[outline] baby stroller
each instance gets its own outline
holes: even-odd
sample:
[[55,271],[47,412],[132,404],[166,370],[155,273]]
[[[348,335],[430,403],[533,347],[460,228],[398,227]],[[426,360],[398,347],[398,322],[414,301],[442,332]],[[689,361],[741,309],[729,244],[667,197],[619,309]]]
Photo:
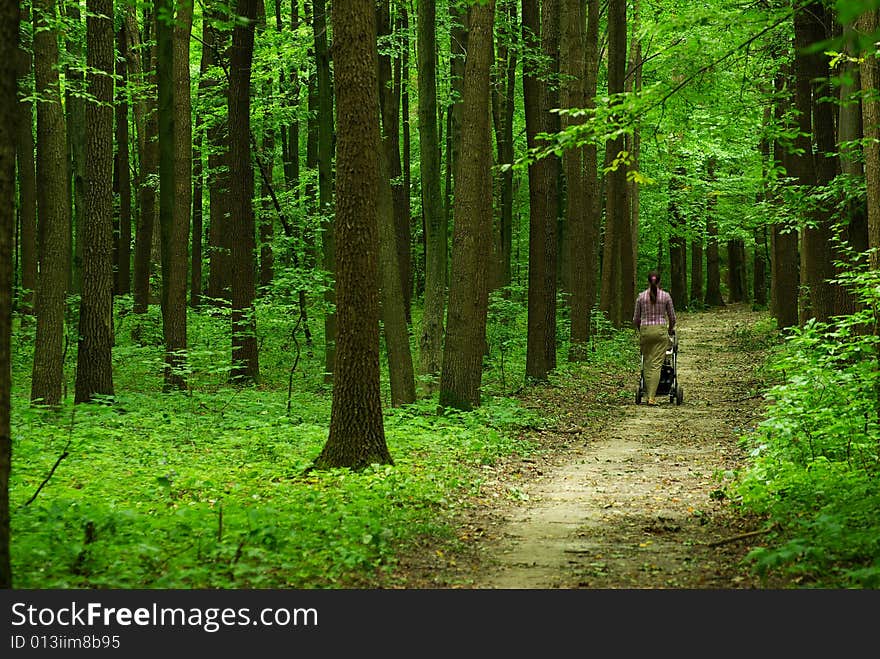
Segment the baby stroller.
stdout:
[[[683,387],[678,383],[677,368],[678,336],[676,332],[671,337],[661,366],[659,383],[656,393],[657,398],[668,395],[671,401],[680,406],[683,401]],[[641,404],[643,396],[646,392],[646,387],[643,370],[644,366],[644,358],[642,355],[638,389],[636,395],[636,404]]]

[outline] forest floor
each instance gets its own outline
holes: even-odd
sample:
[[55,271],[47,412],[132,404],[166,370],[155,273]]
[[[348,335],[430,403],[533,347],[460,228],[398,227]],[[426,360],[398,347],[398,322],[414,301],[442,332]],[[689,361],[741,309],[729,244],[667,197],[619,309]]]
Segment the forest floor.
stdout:
[[[638,363],[630,373],[602,374],[598,384],[530,387],[523,394],[522,402],[556,420],[556,428],[529,431],[542,449],[535,455],[485,467],[486,477],[457,522],[457,541],[441,549],[427,544],[403,557],[396,572],[397,588],[539,589],[735,589],[784,588],[786,584],[761,582],[742,561],[751,548],[762,541],[763,521],[741,516],[724,494],[724,485],[745,462],[745,450],[739,443],[742,431],[757,424],[763,406],[758,369],[764,356],[758,347],[741,343],[749,327],[766,315],[739,304],[708,312],[679,314],[678,376],[685,398],[680,406],[663,397],[655,407],[635,403]],[[628,403],[622,399],[622,391],[631,392]]]

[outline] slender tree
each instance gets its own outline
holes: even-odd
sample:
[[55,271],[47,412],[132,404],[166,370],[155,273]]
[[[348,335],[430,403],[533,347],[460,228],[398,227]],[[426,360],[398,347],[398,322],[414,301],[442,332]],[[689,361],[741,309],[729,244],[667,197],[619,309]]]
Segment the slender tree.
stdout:
[[425,282],[423,315],[419,339],[420,353],[420,372],[432,379],[427,383],[428,393],[434,392],[433,378],[440,374],[444,321],[447,251],[447,237],[440,195],[440,149],[438,131],[437,102],[436,0],[425,0],[417,3],[418,55],[419,68],[418,85],[419,146],[420,154],[422,208],[425,231]]
[[379,161],[377,154],[380,148],[375,9],[372,0],[333,2],[334,58],[338,95],[336,104],[338,137],[336,218],[334,224],[338,254],[336,280],[338,331],[330,428],[327,442],[314,464],[318,468],[345,467],[360,469],[375,463],[390,465],[393,461],[386,445],[381,406],[379,372],[379,349],[378,230]]
[[113,74],[115,70],[115,48],[113,0],[89,0],[87,7],[87,54],[89,99],[85,109],[86,137],[86,166],[85,211],[80,234],[84,254],[88,255],[81,265],[82,279],[75,402],[89,402],[97,395],[113,395],[112,347],[113,343],[113,281],[112,224],[113,210],[112,189],[113,167]]
[[129,112],[127,70],[125,55],[126,46],[125,21],[116,32],[116,45],[117,51],[115,71],[116,78],[115,128],[116,150],[114,162],[114,191],[119,197],[119,211],[114,223],[114,293],[121,295],[129,294],[131,288],[131,249],[132,227],[131,183],[129,137]]
[[669,281],[670,293],[677,304],[682,308],[687,307],[687,251],[686,222],[681,209],[682,203],[681,197],[686,184],[684,167],[677,167],[669,182],[669,225],[670,229],[669,246],[670,267],[669,274]]
[[13,585],[10,556],[10,527],[9,482],[12,452],[10,413],[11,405],[11,339],[12,321],[13,246],[15,219],[15,182],[16,124],[8,120],[16,115],[18,63],[19,23],[20,19],[19,2],[4,0],[0,4],[0,117],[5,118],[0,124],[0,589],[11,589]]
[[331,279],[325,291],[325,301],[327,305],[324,322],[325,338],[325,382],[333,382],[333,377],[336,347],[336,326],[335,297],[333,280],[336,266],[333,221],[333,188],[332,173],[333,151],[333,83],[330,67],[330,55],[326,12],[326,0],[313,0],[314,49],[316,62],[317,108],[317,151],[319,212],[321,219],[323,268]]
[[[880,106],[876,94],[880,87],[880,68],[875,57],[865,57],[861,60],[860,69],[861,86],[866,95],[863,100],[862,125],[865,140],[863,144],[865,163],[865,175],[867,186],[868,238],[868,248],[874,250],[870,253],[869,266],[874,270],[880,270]],[[871,10],[864,13],[859,20],[859,30],[865,34],[874,34],[880,26],[877,10]]]
[[[601,308],[615,327],[622,327],[630,322],[635,290],[631,221],[627,196],[625,138],[621,135],[606,142],[606,166],[610,169],[606,176],[606,212],[602,267],[602,286],[600,300]],[[626,0],[608,0],[608,92],[613,98],[623,92],[625,85],[627,26],[627,13]]]
[[35,0],[33,7],[35,33],[34,40],[34,63],[36,92],[41,101],[37,106],[37,179],[42,183],[38,188],[37,202],[40,231],[40,268],[35,299],[37,326],[30,400],[51,406],[60,405],[62,394],[64,314],[69,275],[70,245],[70,193],[69,188],[66,125],[62,107],[58,69],[58,43],[54,0]]
[[490,124],[489,88],[495,0],[489,1],[471,6],[467,58],[465,63],[460,157],[456,172],[456,216],[453,238],[447,331],[443,354],[439,399],[441,406],[467,410],[479,405],[488,300],[488,263],[486,257],[491,244],[492,200],[491,177],[492,151]]
[[[17,160],[19,204],[21,278],[22,293],[19,302],[21,310],[27,314],[33,312],[33,301],[37,278],[38,251],[37,246],[37,189],[34,156],[33,118],[34,114],[32,81],[28,77],[32,67],[32,45],[24,43],[25,32],[22,30],[22,39],[17,51],[17,58],[19,82],[19,95],[16,154]],[[30,21],[29,9],[24,6],[21,11],[21,25]],[[25,88],[27,82],[30,86]]]
[[717,191],[712,189],[716,182],[714,158],[710,158],[707,167],[707,175],[710,186],[709,197],[707,201],[706,224],[706,287],[705,304],[710,307],[725,306],[720,287],[720,265],[717,222],[715,211],[717,204]]

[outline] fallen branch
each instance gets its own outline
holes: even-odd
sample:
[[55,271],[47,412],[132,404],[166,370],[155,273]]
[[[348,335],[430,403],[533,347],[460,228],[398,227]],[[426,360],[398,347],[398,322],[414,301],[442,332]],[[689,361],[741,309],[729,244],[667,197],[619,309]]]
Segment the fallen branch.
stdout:
[[65,459],[69,454],[68,450],[71,444],[76,406],[72,408],[68,434],[68,440],[62,452],[59,456],[48,474],[31,497],[21,506],[25,507],[31,504],[37,497],[43,488],[51,478],[63,459]]
[[715,547],[743,539],[760,535],[767,533],[773,530],[777,526],[774,522],[766,529],[748,532],[713,542],[706,543],[706,546],[711,547]]

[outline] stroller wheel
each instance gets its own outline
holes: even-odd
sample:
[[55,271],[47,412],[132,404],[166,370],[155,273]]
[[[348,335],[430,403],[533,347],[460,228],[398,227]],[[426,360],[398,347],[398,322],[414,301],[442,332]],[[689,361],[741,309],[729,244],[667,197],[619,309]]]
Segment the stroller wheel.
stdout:
[[676,389],[675,401],[677,405],[681,405],[683,401],[683,389],[684,388],[679,385]]
[[640,386],[637,390],[635,398],[635,402],[637,405],[641,404],[642,400],[643,394],[641,387]]

